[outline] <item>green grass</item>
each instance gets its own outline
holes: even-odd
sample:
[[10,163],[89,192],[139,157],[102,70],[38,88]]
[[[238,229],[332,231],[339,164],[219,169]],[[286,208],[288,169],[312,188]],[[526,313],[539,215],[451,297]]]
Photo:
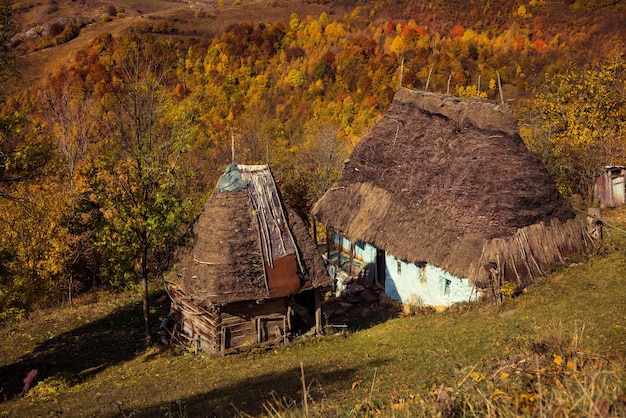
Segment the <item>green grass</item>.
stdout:
[[[497,406],[500,416],[550,416],[556,411],[563,416],[598,414],[625,416],[624,371],[626,355],[626,259],[622,251],[623,237],[612,232],[608,242],[611,250],[588,261],[559,271],[520,297],[493,306],[485,303],[461,306],[442,313],[397,318],[344,335],[332,335],[273,348],[224,357],[210,357],[161,348],[142,349],[140,297],[133,295],[102,295],[99,302],[40,312],[34,318],[5,326],[0,332],[0,377],[19,386],[28,369],[38,368],[43,379],[24,397],[17,396],[0,404],[0,416],[37,416],[61,414],[65,416],[259,416],[359,416],[380,414],[384,416],[489,415]],[[303,380],[307,396],[303,404]]]

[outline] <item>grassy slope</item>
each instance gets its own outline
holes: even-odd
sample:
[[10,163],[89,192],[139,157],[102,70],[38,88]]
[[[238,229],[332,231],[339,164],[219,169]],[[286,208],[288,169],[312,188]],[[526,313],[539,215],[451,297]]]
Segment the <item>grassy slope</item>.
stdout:
[[[301,399],[300,366],[302,362],[314,407],[343,415],[363,404],[373,405],[389,413],[391,404],[425,394],[440,383],[454,387],[472,367],[485,371],[520,353],[530,344],[551,347],[547,342],[582,336],[583,349],[614,358],[622,368],[626,354],[626,265],[622,251],[615,251],[551,275],[548,280],[519,298],[508,300],[500,306],[480,305],[439,314],[400,318],[366,328],[345,337],[335,336],[296,343],[271,350],[217,358],[200,355],[175,355],[167,350],[139,351],[141,334],[133,330],[133,324],[140,315],[132,295],[50,312],[1,330],[0,371],[2,375],[19,370],[23,373],[42,358],[56,374],[34,388],[28,396],[0,404],[0,415],[33,416],[63,412],[64,416],[111,416],[133,412],[138,416],[161,416],[172,411],[177,417],[181,410],[188,416],[233,414],[236,410],[252,414],[261,414],[263,403],[272,400],[272,391],[280,398]],[[547,348],[544,355],[551,359],[555,348]]]

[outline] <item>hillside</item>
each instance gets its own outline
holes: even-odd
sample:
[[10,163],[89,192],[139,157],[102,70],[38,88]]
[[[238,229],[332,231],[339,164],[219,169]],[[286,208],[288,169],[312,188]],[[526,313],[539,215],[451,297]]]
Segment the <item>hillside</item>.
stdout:
[[[517,43],[523,37],[543,42],[558,36],[562,39],[584,37],[576,48],[583,48],[590,52],[605,48],[616,40],[626,38],[626,4],[609,0],[593,2],[567,1],[539,1],[503,0],[488,2],[479,0],[463,1],[430,2],[426,0],[389,2],[384,0],[369,2],[350,0],[311,1],[307,0],[262,0],[170,1],[166,0],[148,1],[117,0],[97,1],[56,0],[44,2],[33,0],[21,1],[16,20],[18,34],[16,46],[20,58],[18,67],[23,81],[11,85],[9,92],[18,92],[20,88],[38,83],[96,38],[105,34],[119,35],[139,28],[169,37],[187,37],[210,38],[235,24],[246,22],[252,24],[288,21],[293,12],[302,18],[308,16],[319,17],[322,12],[339,19],[359,8],[366,12],[359,15],[361,27],[369,23],[400,22],[411,19],[430,32],[446,36],[459,26],[480,33],[495,35],[514,28]],[[50,43],[68,24],[74,28],[70,42]]]
[[[168,36],[209,38],[231,26],[243,22],[257,23],[288,21],[291,14],[319,16],[321,12],[342,15],[353,9],[348,1],[335,1],[326,5],[300,0],[293,1],[279,0],[270,2],[263,0],[247,0],[236,6],[232,0],[225,1],[223,6],[218,6],[217,1],[170,1],[166,0],[146,1],[121,0],[103,1],[92,1],[60,0],[46,2],[27,0],[21,2],[19,11],[16,16],[18,65],[21,81],[16,84],[11,84],[8,92],[17,93],[22,87],[39,84],[52,72],[71,60],[76,52],[85,47],[96,38],[106,34],[118,36],[140,27],[161,28],[149,30],[164,33]],[[48,47],[42,46],[51,38],[50,27],[59,26],[63,28],[68,24],[76,26],[77,36],[69,41]]]
[[[18,33],[13,44],[21,77],[2,84],[0,106],[0,354],[0,415],[17,416],[259,416],[293,412],[297,416],[464,416],[551,416],[626,416],[625,374],[626,268],[623,233],[608,229],[606,243],[587,259],[572,260],[517,298],[507,298],[501,305],[463,304],[438,315],[412,305],[415,315],[383,321],[369,317],[350,324],[349,332],[298,341],[288,345],[219,358],[192,354],[190,349],[146,344],[165,312],[158,304],[164,274],[171,268],[172,257],[235,150],[238,164],[269,164],[286,201],[306,219],[312,206],[337,179],[352,148],[385,113],[398,87],[503,101],[518,114],[523,142],[540,158],[564,195],[583,210],[590,204],[591,177],[605,164],[626,164],[626,3],[618,1],[478,0],[431,1],[427,0],[282,0],[150,1],[24,0],[15,16]],[[626,229],[626,210],[608,211],[609,222]],[[151,285],[142,302],[142,283]]]
[[[141,351],[138,296],[130,292],[112,297],[102,293],[99,300],[83,299],[77,307],[37,311],[31,319],[6,325],[0,332],[4,344],[0,349],[0,373],[21,386],[20,378],[35,367],[40,372],[28,395],[0,403],[0,414],[11,416],[38,416],[58,414],[65,416],[260,416],[274,410],[286,414],[287,409],[297,416],[408,416],[497,416],[540,416],[623,416],[626,412],[625,375],[626,329],[626,265],[622,248],[626,237],[616,230],[607,230],[606,253],[548,276],[545,281],[518,298],[505,300],[501,305],[472,304],[440,313],[396,318],[383,323],[365,321],[347,333],[300,341],[288,345],[223,357],[209,357],[161,347]],[[613,225],[626,226],[624,211],[612,211],[607,217]],[[302,372],[308,396],[303,403]]]

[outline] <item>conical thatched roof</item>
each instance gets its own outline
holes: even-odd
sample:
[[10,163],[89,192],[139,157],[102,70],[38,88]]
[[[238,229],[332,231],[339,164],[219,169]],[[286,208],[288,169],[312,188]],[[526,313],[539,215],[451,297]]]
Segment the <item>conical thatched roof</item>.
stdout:
[[[574,219],[574,213],[558,192],[549,174],[538,158],[526,149],[519,135],[515,118],[495,103],[484,100],[459,98],[401,88],[396,94],[388,111],[360,141],[345,164],[341,177],[314,206],[312,216],[353,240],[363,240],[384,249],[395,257],[412,262],[427,262],[443,268],[456,276],[482,280],[487,273],[481,266],[502,256],[519,280],[539,273],[551,260],[582,249],[586,243],[581,223]],[[540,249],[543,245],[539,239],[537,249],[528,243],[537,235],[550,235],[555,243],[548,253]],[[518,245],[520,232],[528,232],[527,226],[541,225],[523,245]]]
[[217,305],[246,300],[261,300],[283,295],[271,294],[266,275],[267,266],[276,267],[275,262],[285,256],[296,259],[294,272],[299,278],[300,285],[292,294],[308,288],[324,286],[330,282],[323,260],[302,219],[282,201],[268,166],[255,166],[237,165],[245,186],[236,191],[221,190],[217,185],[191,230],[191,244],[178,252],[176,269],[182,290],[198,305]]

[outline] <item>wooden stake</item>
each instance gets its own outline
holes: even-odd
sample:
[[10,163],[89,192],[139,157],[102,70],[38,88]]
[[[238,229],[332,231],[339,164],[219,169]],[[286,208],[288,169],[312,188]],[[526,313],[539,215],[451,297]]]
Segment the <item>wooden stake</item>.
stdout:
[[231,130],[231,149],[232,163],[236,162],[235,161],[235,155],[234,138],[234,132],[235,131]]
[[315,331],[317,335],[322,335],[322,318],[321,301],[321,297],[320,290],[316,288],[314,291],[315,318]]
[[446,94],[449,94],[450,85],[451,79],[451,75],[450,73],[447,84],[447,89]]
[[429,72],[426,85],[425,87],[425,91],[428,91],[429,84],[432,72],[434,65],[435,64],[432,64],[430,69]]
[[501,105],[504,106],[504,101],[502,89],[501,85],[501,81],[500,76],[498,71],[497,73],[498,85],[501,101]]
[[404,57],[403,57],[401,62],[401,66],[400,81],[399,85],[400,89],[402,87],[403,75],[403,69],[404,61]]

